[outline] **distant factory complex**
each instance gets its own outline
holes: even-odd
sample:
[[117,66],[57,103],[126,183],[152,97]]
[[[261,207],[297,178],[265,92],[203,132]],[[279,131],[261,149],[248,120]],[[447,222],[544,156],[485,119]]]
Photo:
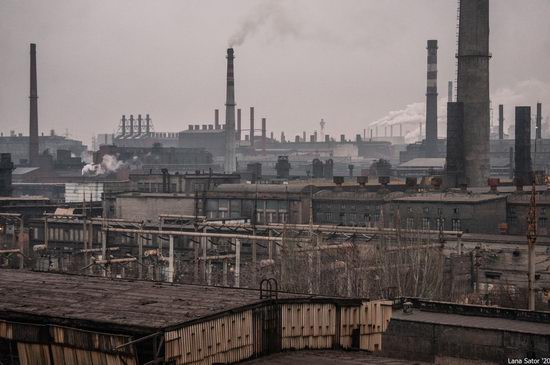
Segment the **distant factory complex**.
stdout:
[[[491,132],[489,0],[460,0],[459,4],[456,83],[448,80],[446,138],[438,138],[438,39],[427,39],[426,117],[417,142],[405,143],[411,126],[367,124],[353,136],[327,134],[325,120],[319,120],[319,129],[295,135],[274,135],[267,115],[257,106],[239,107],[238,93],[240,68],[235,56],[239,48],[226,49],[225,114],[213,106],[213,122],[183,122],[173,131],[155,131],[152,114],[122,112],[113,118],[114,133],[98,133],[90,147],[67,135],[40,132],[38,100],[37,45],[30,44],[29,135],[10,130],[0,135],[0,287],[7,295],[0,307],[0,364],[211,364],[232,363],[291,349],[356,349],[402,359],[447,364],[502,364],[510,353],[541,356],[550,350],[550,175],[550,136],[543,133],[543,105],[535,99],[532,106],[498,105],[498,130]],[[515,111],[515,136],[508,139],[504,132],[504,108]]]

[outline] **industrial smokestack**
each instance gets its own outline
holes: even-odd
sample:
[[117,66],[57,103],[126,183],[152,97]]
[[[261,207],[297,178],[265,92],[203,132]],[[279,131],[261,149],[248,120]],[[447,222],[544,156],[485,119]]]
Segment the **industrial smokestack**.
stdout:
[[427,47],[427,80],[426,103],[426,157],[435,157],[437,154],[437,149],[438,127],[437,123],[438,119],[437,106],[437,99],[438,95],[437,88],[437,62],[438,40],[428,40]]
[[235,105],[236,107],[235,98],[234,73],[234,51],[232,47],[227,50],[227,83],[226,104],[225,143],[226,143],[225,150],[225,154],[224,169],[225,173],[234,173],[236,170],[236,158],[235,127]]
[[448,84],[448,102],[452,102],[453,100],[453,81],[449,81]]
[[123,138],[126,134],[126,120],[125,115],[122,115],[121,124],[121,135]]
[[151,120],[149,114],[146,114],[146,135],[149,136],[151,131]]
[[501,103],[499,106],[499,115],[498,119],[499,125],[499,140],[503,140],[504,138],[504,112],[503,107],[504,107]]
[[253,146],[254,146],[254,137],[255,131],[254,118],[254,107],[250,107],[250,130],[249,135],[250,145]]
[[128,136],[133,136],[134,132],[134,119],[133,115],[130,115],[129,124]]
[[454,188],[459,187],[464,183],[464,154],[463,135],[464,113],[464,103],[452,102],[447,104],[447,145],[446,168],[447,186]]
[[458,71],[457,102],[464,102],[464,140],[465,174],[467,182],[470,186],[485,186],[490,170],[489,153],[490,121],[489,70],[489,61],[491,56],[489,50],[489,0],[460,0],[458,59]]
[[241,125],[241,108],[237,109],[237,128],[236,139],[237,141],[241,141],[242,126]]
[[526,185],[531,184],[532,180],[531,148],[531,107],[527,106],[521,106],[515,108],[515,174],[516,184]]
[[264,156],[265,154],[265,148],[267,140],[267,123],[265,118],[262,118],[262,149]]
[[138,130],[137,135],[140,136],[142,135],[142,119],[141,114],[138,114]]
[[37,78],[36,55],[36,44],[32,43],[30,45],[30,94],[29,98],[30,102],[29,125],[29,165],[35,165],[38,163],[39,151],[38,124],[38,109]]
[[214,126],[215,124],[215,129],[220,129],[219,118],[219,109],[215,109],[215,121]]
[[536,126],[536,139],[542,139],[542,104],[537,102]]

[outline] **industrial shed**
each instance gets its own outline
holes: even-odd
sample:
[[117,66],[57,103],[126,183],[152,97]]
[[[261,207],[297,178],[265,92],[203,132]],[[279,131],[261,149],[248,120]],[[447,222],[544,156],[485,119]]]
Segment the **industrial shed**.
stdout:
[[10,270],[1,270],[0,275],[0,359],[3,363],[28,365],[35,364],[106,364],[110,365],[139,364],[198,364],[231,363],[287,349],[360,349],[374,351],[381,350],[381,339],[391,317],[391,302],[357,299],[308,296],[264,291],[261,299],[259,290],[212,287],[61,274]]

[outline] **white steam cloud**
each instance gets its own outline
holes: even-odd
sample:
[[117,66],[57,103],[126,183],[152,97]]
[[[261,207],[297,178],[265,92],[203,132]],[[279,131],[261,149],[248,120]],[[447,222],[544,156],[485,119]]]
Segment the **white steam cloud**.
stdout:
[[257,8],[242,21],[238,29],[229,39],[228,44],[230,47],[241,46],[248,38],[257,34],[263,29],[267,29],[270,38],[298,37],[301,33],[300,27],[298,22],[290,17],[283,4],[280,0],[267,0],[261,2]]
[[[492,119],[493,132],[496,133],[496,129],[498,125],[498,104],[504,104],[504,122],[505,130],[512,138],[514,134],[514,119],[515,107],[525,105],[532,107],[532,114],[534,115],[536,111],[536,102],[542,102],[543,106],[543,120],[547,121],[549,117],[550,103],[550,85],[538,80],[526,80],[509,87],[496,89],[491,96],[491,101],[493,110]],[[420,122],[423,127],[422,134],[422,138],[425,138],[425,134],[426,106],[425,102],[418,102],[407,105],[404,109],[389,112],[386,116],[369,124],[369,128],[374,130],[378,125],[378,136],[383,136],[385,126],[397,125],[402,124],[403,133],[406,143],[413,143],[421,140],[420,129]],[[438,138],[446,138],[446,130],[447,98],[441,98],[438,102]],[[543,126],[543,137],[547,138],[550,137],[550,124],[546,123]],[[400,131],[394,127],[394,136]]]
[[[550,131],[547,119],[549,115],[550,105],[550,84],[537,80],[530,79],[519,82],[512,86],[497,89],[492,95],[493,115],[493,121],[494,125],[498,125],[498,104],[504,104],[504,126],[505,132],[512,138],[515,133],[514,129],[515,123],[515,106],[530,106],[533,116],[536,112],[536,103],[541,101],[542,105],[543,122],[544,121],[542,132],[544,138],[550,138]],[[534,128],[532,128],[532,133],[535,133]]]
[[96,164],[90,163],[84,166],[82,170],[82,175],[87,176],[96,176],[115,172],[125,164],[116,158],[116,156],[110,155],[104,155],[100,164]]
[[[399,135],[399,125],[402,125],[403,135],[406,143],[412,143],[421,140],[420,124],[422,123],[422,137],[425,137],[426,106],[425,102],[418,102],[407,105],[404,109],[390,112],[382,118],[370,123],[369,128],[375,130],[378,126],[378,136],[383,136],[385,126],[398,126],[393,129],[394,136]],[[446,134],[446,107],[447,99],[443,98],[438,100],[438,134],[439,138],[445,138]],[[376,136],[375,131],[372,136]]]

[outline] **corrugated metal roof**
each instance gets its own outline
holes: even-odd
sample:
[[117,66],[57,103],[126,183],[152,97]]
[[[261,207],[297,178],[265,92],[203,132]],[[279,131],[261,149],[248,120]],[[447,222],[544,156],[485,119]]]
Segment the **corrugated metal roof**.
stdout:
[[[258,302],[260,301],[259,291],[244,289],[226,288],[121,279],[115,280],[99,277],[71,275],[42,272],[33,272],[6,269],[0,271],[0,290],[2,297],[0,304],[0,318],[3,312],[16,312],[37,316],[61,318],[65,321],[96,321],[134,327],[156,329],[167,326],[171,326]],[[298,295],[282,294],[287,297],[304,297]]]

